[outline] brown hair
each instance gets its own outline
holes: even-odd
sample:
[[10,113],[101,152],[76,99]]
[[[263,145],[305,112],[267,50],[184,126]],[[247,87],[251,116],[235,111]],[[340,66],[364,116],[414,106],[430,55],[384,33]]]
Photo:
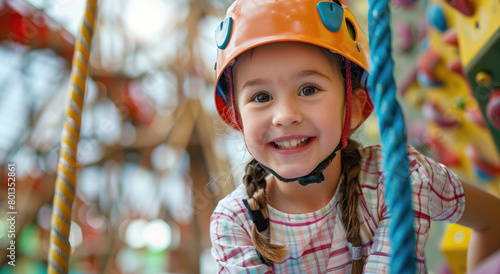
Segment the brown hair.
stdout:
[[[362,242],[360,232],[361,223],[358,214],[359,194],[360,190],[359,175],[361,168],[359,163],[361,158],[358,148],[359,143],[348,138],[348,144],[342,151],[341,155],[342,173],[344,176],[344,182],[340,186],[340,206],[343,225],[345,229],[347,241],[351,243],[353,247],[362,247]],[[359,260],[353,260],[352,273],[362,273],[365,261],[364,256]]]
[[[252,159],[246,166],[246,173],[244,176],[243,180],[246,186],[246,190],[249,198],[248,203],[250,210],[261,210],[262,214],[265,219],[269,218],[269,211],[267,207],[266,182],[265,178],[268,172],[262,168],[256,160]],[[289,251],[287,247],[271,243],[269,238],[257,230],[257,226],[255,224],[252,229],[252,240],[257,251],[265,258],[273,262],[280,262],[285,258]],[[266,231],[269,232],[269,226]]]

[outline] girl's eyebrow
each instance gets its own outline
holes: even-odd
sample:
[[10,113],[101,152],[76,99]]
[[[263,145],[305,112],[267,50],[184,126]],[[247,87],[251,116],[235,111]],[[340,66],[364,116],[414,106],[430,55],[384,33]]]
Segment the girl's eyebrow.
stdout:
[[247,87],[249,87],[261,85],[265,84],[267,81],[263,79],[257,78],[259,79],[255,79],[248,81],[243,85],[242,90],[246,88]]
[[312,75],[312,76],[316,75],[326,79],[329,80],[331,80],[330,77],[322,73],[321,72],[314,69],[310,69],[312,70],[305,70],[300,72],[296,75],[298,79],[299,78],[310,76]]
[[[309,76],[313,76],[315,75],[324,78],[328,80],[332,80],[325,74],[324,74],[319,71],[314,69],[309,69],[311,70],[305,70],[298,73],[297,73],[295,78],[301,78]],[[251,80],[250,80],[245,83],[242,88],[242,90],[246,88],[246,87],[250,87],[267,84],[266,83],[268,82],[264,79],[259,78]]]

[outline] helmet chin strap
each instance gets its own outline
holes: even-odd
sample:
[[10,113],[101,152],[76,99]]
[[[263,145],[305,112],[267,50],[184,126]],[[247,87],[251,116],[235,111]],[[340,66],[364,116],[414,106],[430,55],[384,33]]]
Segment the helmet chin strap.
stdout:
[[312,172],[307,175],[301,177],[291,178],[285,178],[281,176],[273,170],[259,162],[260,166],[272,174],[281,181],[288,183],[296,181],[302,186],[306,186],[313,183],[321,183],[325,178],[323,174],[323,170],[325,170],[329,165],[335,157],[337,152],[342,148],[342,142],[339,143],[332,153],[315,168]]

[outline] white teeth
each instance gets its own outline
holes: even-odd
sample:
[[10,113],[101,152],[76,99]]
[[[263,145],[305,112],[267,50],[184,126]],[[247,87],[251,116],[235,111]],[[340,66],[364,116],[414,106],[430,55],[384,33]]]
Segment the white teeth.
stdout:
[[274,143],[277,148],[282,149],[292,149],[306,144],[304,143],[309,139],[307,138],[300,138],[302,139],[298,139],[279,141]]

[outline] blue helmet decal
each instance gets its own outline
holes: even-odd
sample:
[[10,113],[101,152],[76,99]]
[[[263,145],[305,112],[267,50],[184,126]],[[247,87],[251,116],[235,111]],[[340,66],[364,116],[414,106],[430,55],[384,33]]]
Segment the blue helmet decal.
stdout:
[[231,17],[227,17],[222,21],[216,29],[215,33],[215,37],[218,48],[222,50],[226,48],[231,36],[232,28],[232,21],[233,21]]
[[335,3],[323,1],[317,4],[317,8],[321,19],[326,28],[331,31],[335,32],[339,31],[342,25],[343,21],[344,10],[343,7]]

